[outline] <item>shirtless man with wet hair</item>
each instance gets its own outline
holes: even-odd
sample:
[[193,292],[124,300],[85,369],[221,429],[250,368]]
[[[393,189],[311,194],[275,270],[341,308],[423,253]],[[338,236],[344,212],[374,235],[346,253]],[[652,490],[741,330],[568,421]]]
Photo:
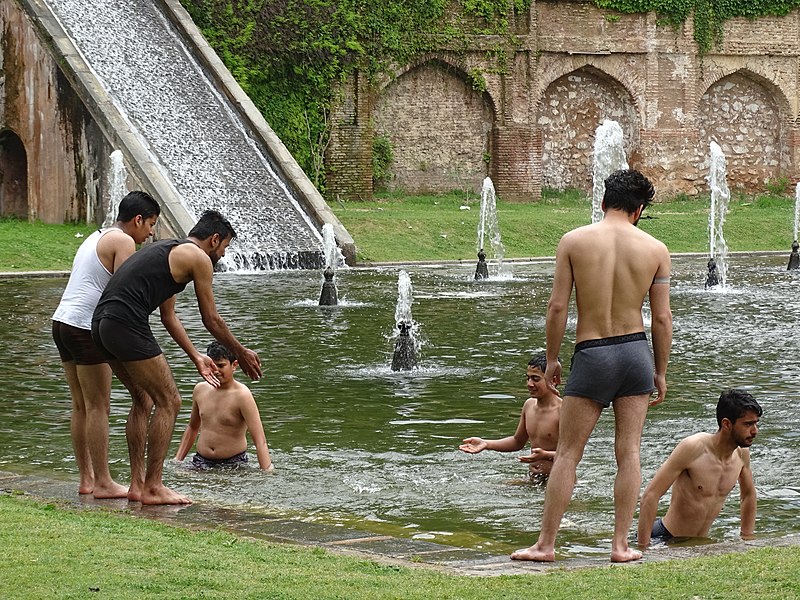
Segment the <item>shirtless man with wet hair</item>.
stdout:
[[[149,314],[159,307],[161,321],[169,334],[191,359],[201,376],[211,385],[219,386],[212,359],[195,348],[175,311],[175,295],[183,290],[189,282],[193,282],[203,324],[211,335],[235,353],[241,367],[252,380],[262,376],[259,355],[241,345],[217,311],[212,288],[213,269],[236,234],[229,222],[217,211],[209,210],[204,213],[185,239],[167,239],[148,245],[126,261],[110,280],[97,305],[92,319],[92,339],[109,358],[113,371],[131,393],[133,402],[126,429],[131,465],[131,485],[127,498],[147,504],[189,504],[188,498],[164,486],[162,479],[163,465],[181,403],[181,398],[168,363],[149,326]],[[149,405],[156,407],[151,416]]]
[[[570,502],[576,480],[576,472],[587,442],[604,408],[612,404],[615,418],[615,451],[617,470],[614,491],[615,518],[610,561],[625,562],[640,559],[642,553],[629,547],[627,537],[633,518],[641,485],[640,442],[647,408],[663,401],[667,392],[666,373],[672,338],[672,319],[669,301],[670,256],[665,244],[635,227],[655,194],[650,181],[635,169],[614,171],[606,180],[603,204],[604,218],[600,222],[575,229],[564,235],[557,248],[553,287],[547,310],[546,325],[547,380],[554,383],[560,380],[561,366],[557,359],[565,335],[570,297],[574,287],[577,307],[576,344],[562,405],[558,446],[546,493],[540,535],[535,545],[511,554],[512,560],[555,561],[555,540],[562,517]],[[648,295],[651,312],[652,354],[645,335],[642,311],[644,300]],[[652,391],[657,391],[657,398],[650,401]]]
[[[749,448],[757,435],[762,408],[750,394],[740,389],[729,389],[721,393],[716,410],[718,429],[716,433],[697,433],[682,440],[658,470],[642,495],[638,525],[638,544],[642,549],[648,546],[652,537],[666,541],[674,537],[706,537],[713,522],[719,514],[726,498],[738,481],[740,490],[741,538],[748,539],[753,537],[756,517],[756,490],[751,469]],[[669,507],[665,516],[656,518],[659,501],[671,486],[672,490]]]

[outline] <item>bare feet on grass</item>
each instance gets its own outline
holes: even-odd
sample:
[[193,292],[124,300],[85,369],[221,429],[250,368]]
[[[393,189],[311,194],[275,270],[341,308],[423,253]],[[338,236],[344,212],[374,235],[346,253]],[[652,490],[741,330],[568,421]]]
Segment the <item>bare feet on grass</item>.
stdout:
[[142,491],[139,501],[144,505],[164,505],[187,504],[193,503],[188,497],[178,493],[162,485],[160,485]]
[[511,559],[514,560],[528,561],[545,562],[555,562],[555,556],[554,549],[544,550],[539,548],[538,544],[535,545],[525,549],[519,550],[511,554]]
[[128,487],[119,484],[111,480],[108,484],[102,485],[95,485],[93,492],[92,492],[95,499],[107,499],[128,498]]

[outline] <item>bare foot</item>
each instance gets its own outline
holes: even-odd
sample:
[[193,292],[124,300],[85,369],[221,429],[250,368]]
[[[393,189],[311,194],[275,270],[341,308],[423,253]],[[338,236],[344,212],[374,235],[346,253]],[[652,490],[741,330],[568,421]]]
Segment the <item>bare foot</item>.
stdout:
[[127,497],[129,501],[134,502],[141,502],[141,498],[143,486],[143,482],[132,481],[128,490]]
[[642,558],[642,552],[630,548],[626,548],[622,551],[612,551],[611,556],[611,562],[621,563],[634,561]]
[[83,495],[92,494],[94,489],[92,485],[79,484],[79,489],[78,491],[79,495]]
[[100,486],[101,485],[96,485],[93,492],[94,498],[99,499],[109,499],[124,498],[128,497],[128,487],[118,484],[112,480],[108,484]]
[[142,492],[140,501],[145,505],[157,505],[180,504],[191,504],[191,500],[187,497],[176,492],[162,485],[154,487]]
[[539,549],[538,544],[528,548],[517,551],[511,554],[511,560],[521,560],[543,562],[555,562],[555,554],[553,549],[547,550],[543,550]]
[[95,483],[93,475],[89,475],[85,476],[81,475],[80,479],[78,492],[80,495],[91,494],[94,489]]

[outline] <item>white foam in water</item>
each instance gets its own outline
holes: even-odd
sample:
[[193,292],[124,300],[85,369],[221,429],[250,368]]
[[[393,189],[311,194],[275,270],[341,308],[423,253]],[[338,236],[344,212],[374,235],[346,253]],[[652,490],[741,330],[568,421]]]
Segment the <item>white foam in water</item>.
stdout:
[[622,129],[616,121],[606,119],[597,127],[594,144],[593,163],[592,217],[592,223],[597,223],[603,219],[602,202],[605,190],[604,180],[616,170],[628,168],[624,147],[624,138]]
[[321,236],[244,125],[227,99],[221,95],[156,4],[148,0],[46,0],[63,27],[129,124],[132,132],[151,151],[153,161],[173,186],[189,212],[196,217],[207,208],[218,209],[230,220],[238,235],[228,250],[223,264],[237,270],[297,267],[301,256],[313,256],[321,263]]

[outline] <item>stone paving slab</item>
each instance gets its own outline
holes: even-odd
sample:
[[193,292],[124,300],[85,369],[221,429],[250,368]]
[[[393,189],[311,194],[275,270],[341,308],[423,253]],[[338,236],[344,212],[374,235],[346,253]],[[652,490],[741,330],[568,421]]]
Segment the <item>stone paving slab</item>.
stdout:
[[640,564],[743,552],[752,548],[800,546],[800,534],[789,534],[780,537],[747,541],[738,540],[699,545],[695,543],[651,548],[642,560],[624,564],[611,564],[606,556],[571,558],[550,563],[540,563],[513,561],[506,555],[494,555],[483,551],[445,545],[428,541],[373,534],[366,531],[263,514],[253,511],[199,503],[182,506],[144,506],[124,500],[97,500],[90,496],[81,496],[76,493],[77,484],[38,476],[0,471],[0,494],[25,494],[41,500],[54,500],[74,508],[114,510],[178,526],[209,529],[224,529],[234,534],[274,542],[323,547],[334,551],[407,566],[432,568],[462,575],[487,576],[533,574],[584,568],[634,568]]

